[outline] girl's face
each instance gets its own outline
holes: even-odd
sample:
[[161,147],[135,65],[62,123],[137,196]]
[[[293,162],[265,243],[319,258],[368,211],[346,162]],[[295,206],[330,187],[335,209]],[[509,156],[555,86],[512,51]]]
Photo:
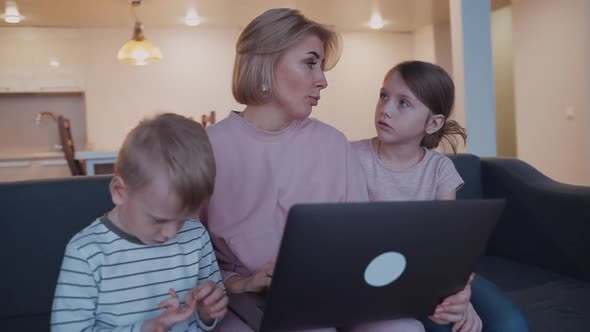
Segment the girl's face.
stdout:
[[418,147],[422,139],[426,134],[431,112],[412,92],[407,85],[397,70],[386,78],[380,91],[379,100],[376,107],[375,118],[375,124],[378,138],[384,143],[389,144],[411,143],[415,141]]

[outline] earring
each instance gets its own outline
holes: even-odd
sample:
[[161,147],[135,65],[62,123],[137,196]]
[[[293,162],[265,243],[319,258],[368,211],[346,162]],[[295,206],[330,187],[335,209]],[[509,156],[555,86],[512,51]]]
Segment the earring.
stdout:
[[267,93],[268,91],[269,90],[267,85],[263,83],[261,87],[261,89],[263,93]]

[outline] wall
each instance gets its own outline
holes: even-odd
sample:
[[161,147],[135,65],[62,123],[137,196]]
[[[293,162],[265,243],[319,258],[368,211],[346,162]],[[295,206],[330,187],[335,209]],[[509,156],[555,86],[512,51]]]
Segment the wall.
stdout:
[[512,10],[510,6],[506,6],[492,12],[492,56],[494,64],[494,86],[496,106],[497,151],[499,156],[512,157],[517,157],[514,94],[513,54],[512,39]]
[[479,156],[497,156],[496,141],[495,108],[493,78],[493,66],[491,44],[491,27],[490,0],[473,1],[469,0],[449,0],[452,38],[453,76],[456,89],[455,108],[455,119],[466,128],[469,136],[468,141],[467,151]]
[[435,36],[434,25],[427,25],[413,32],[413,38],[414,45],[413,49],[414,55],[414,59],[427,62],[431,62],[436,63],[436,55]]
[[201,114],[208,114],[210,110],[215,110],[219,119],[224,118],[231,109],[241,109],[231,96],[231,74],[233,63],[233,44],[239,32],[228,30],[145,30],[146,36],[160,47],[164,58],[160,63],[142,67],[137,67],[118,63],[115,56],[118,49],[128,37],[129,31],[123,30],[92,29],[81,31],[86,37],[83,48],[83,56],[86,61],[86,90],[88,121],[88,139],[94,149],[103,150],[112,150],[118,148],[128,130],[144,117],[159,112],[169,111],[200,119]]
[[314,116],[331,124],[341,130],[352,140],[367,138],[375,135],[374,122],[374,113],[380,89],[386,72],[399,62],[412,59],[412,35],[395,33],[343,33],[344,48],[340,62],[333,70],[327,73],[329,87],[322,92],[322,99]]
[[452,46],[451,29],[450,22],[445,23],[438,23],[434,25],[434,41],[436,56],[436,63],[447,71],[451,76],[453,72]]
[[452,51],[450,27],[450,22],[440,23],[432,25],[427,25],[413,32],[414,52],[414,59],[429,62],[435,63],[445,69],[448,73],[452,75]]
[[[239,30],[203,29],[150,29],[146,27],[145,36],[161,47],[164,58],[160,63],[143,67],[136,67],[120,64],[116,60],[116,54],[119,48],[130,36],[130,29],[33,29],[11,28],[0,29],[0,45],[16,35],[36,36],[35,40],[45,40],[49,35],[54,42],[44,41],[40,47],[46,49],[36,65],[45,67],[50,53],[75,53],[76,57],[63,56],[62,67],[78,67],[85,82],[86,116],[88,127],[88,148],[99,150],[113,150],[119,147],[126,132],[142,118],[157,112],[171,111],[197,118],[214,109],[219,119],[223,119],[231,110],[240,110],[244,107],[236,103],[231,94],[231,75],[233,64],[235,43]],[[411,33],[368,32],[364,33],[343,33],[343,53],[340,64],[327,74],[330,86],[322,94],[322,99],[313,116],[328,122],[343,131],[352,139],[365,138],[374,135],[373,114],[383,76],[387,70],[400,61],[411,59],[413,55],[413,42]],[[21,54],[28,56],[30,48],[26,42],[12,51],[12,57]],[[9,61],[0,56],[0,67],[10,67]],[[19,64],[20,68],[27,68],[32,60],[24,60]]]
[[512,9],[513,21],[514,73],[518,156],[536,167],[545,174],[558,180],[569,183],[590,185],[590,101],[588,97],[590,69],[590,37],[590,2],[583,0],[558,1],[548,0],[513,0]]
[[57,115],[62,115],[70,119],[72,136],[76,146],[85,146],[86,140],[86,124],[84,108],[84,96],[80,94],[0,94],[0,158],[6,154],[59,151],[54,149],[54,145],[60,144],[57,122],[46,116],[43,117],[41,123],[37,125],[35,120],[38,113],[46,111],[51,112]]

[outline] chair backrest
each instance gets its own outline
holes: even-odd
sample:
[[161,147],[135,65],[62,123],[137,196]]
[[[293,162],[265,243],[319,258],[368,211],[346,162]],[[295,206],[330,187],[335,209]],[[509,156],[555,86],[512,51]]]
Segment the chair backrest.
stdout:
[[85,172],[80,161],[75,159],[75,149],[70,127],[70,120],[60,115],[58,118],[58,127],[60,139],[64,154],[69,168],[73,176],[85,175]]
[[215,124],[216,120],[216,116],[215,111],[211,111],[209,115],[210,116],[204,115],[202,115],[201,118],[201,122],[202,126],[206,128],[206,127],[210,125]]

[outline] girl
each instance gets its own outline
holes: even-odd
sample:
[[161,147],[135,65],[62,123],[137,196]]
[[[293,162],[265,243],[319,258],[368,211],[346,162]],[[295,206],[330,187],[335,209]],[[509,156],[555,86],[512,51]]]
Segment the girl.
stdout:
[[[367,180],[368,192],[371,201],[446,200],[454,200],[463,182],[450,159],[444,155],[435,151],[443,139],[447,141],[455,154],[457,149],[457,136],[466,141],[466,131],[455,121],[449,119],[454,103],[454,85],[452,80],[442,68],[433,64],[417,61],[399,63],[386,74],[379,96],[375,114],[377,137],[352,143],[353,149],[359,158]],[[519,331],[526,332],[528,328],[525,320],[518,310],[495,285],[479,276],[475,276],[464,291],[445,299],[430,318],[422,321],[428,331],[482,331],[500,331],[504,332]]]

